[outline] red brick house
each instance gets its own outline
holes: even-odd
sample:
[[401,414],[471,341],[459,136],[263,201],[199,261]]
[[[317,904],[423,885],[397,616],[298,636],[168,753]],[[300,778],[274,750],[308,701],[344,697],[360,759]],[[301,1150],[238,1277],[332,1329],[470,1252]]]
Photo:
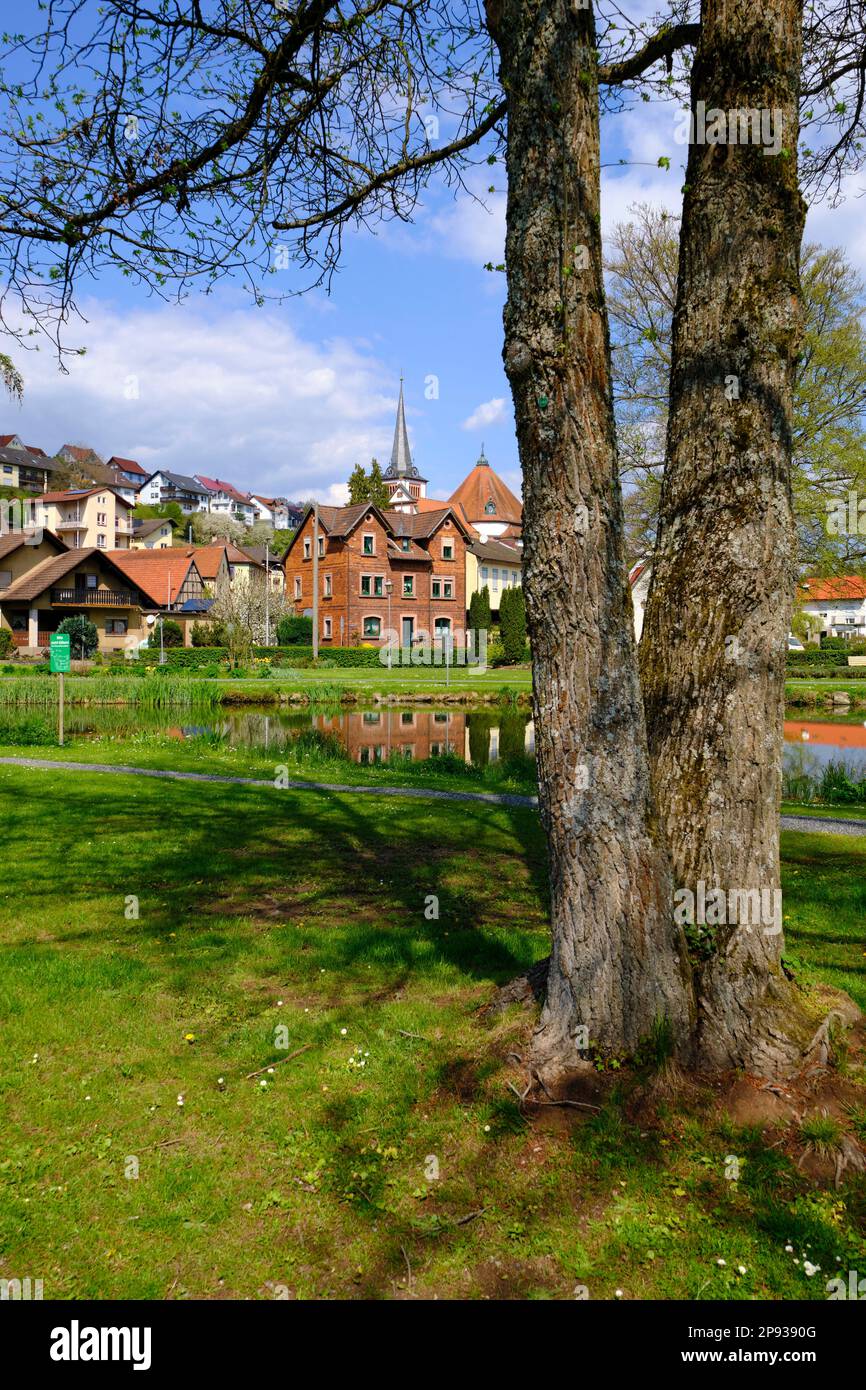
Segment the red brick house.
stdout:
[[[467,546],[475,539],[464,519],[450,506],[415,514],[381,508],[366,502],[344,507],[319,507],[319,647],[362,644],[381,645],[389,628],[398,634],[399,645],[406,647],[449,631],[453,636],[464,631],[466,611],[465,583]],[[285,593],[297,613],[312,616],[314,513],[308,508],[284,556]]]

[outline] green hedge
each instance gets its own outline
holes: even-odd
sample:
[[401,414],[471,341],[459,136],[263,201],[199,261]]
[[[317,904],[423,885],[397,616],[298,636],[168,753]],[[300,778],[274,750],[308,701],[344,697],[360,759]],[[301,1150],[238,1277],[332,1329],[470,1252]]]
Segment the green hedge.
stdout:
[[[229,653],[226,647],[198,647],[194,648],[172,649],[166,652],[166,665],[174,669],[198,669],[229,662]],[[331,649],[322,646],[319,653],[320,661],[326,661],[336,667],[375,667],[380,666],[378,648],[343,648]],[[313,658],[312,646],[291,646],[279,647],[253,647],[252,656],[258,660],[269,658],[274,665],[291,668],[300,665],[309,665]],[[160,656],[158,647],[144,649],[140,654],[140,659],[148,666],[158,664]]]
[[[846,653],[845,649],[824,647],[819,649],[800,652],[787,652],[787,665],[792,666],[810,666],[814,665],[825,666],[831,663],[841,663]],[[860,653],[852,651],[852,656]]]
[[786,667],[786,678],[817,680],[825,679],[860,680],[866,679],[866,667],[833,666],[825,665],[820,667],[800,665],[796,667],[789,663]]
[[[319,650],[319,665],[323,668],[379,668],[384,665],[380,661],[379,648],[365,647],[334,648],[322,644]],[[166,650],[166,666],[170,669],[195,670],[227,663],[230,656],[226,647],[196,647]],[[269,659],[275,667],[295,668],[309,666],[313,659],[312,647],[294,645],[279,647],[254,647],[251,654],[256,660]],[[159,664],[160,655],[159,648],[155,647],[141,650],[140,661],[147,666]],[[396,650],[393,654],[393,666],[400,666],[400,655]],[[455,650],[453,665],[459,665],[462,651]]]

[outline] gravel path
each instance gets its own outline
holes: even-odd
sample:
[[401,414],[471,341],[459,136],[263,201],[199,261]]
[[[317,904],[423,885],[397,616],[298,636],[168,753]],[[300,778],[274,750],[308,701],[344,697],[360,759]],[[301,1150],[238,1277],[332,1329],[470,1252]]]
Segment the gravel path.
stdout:
[[[18,766],[36,770],[98,773],[139,776],[160,779],[246,786],[275,789],[273,780],[173,770],[140,768],[131,765],[69,762],[57,760],[22,757],[0,757],[0,765]],[[520,807],[536,807],[538,798],[518,794],[450,791],[411,787],[324,783],[304,781],[289,781],[284,789],[291,790],[414,798]],[[866,835],[866,819],[859,821],[823,816],[782,815],[781,829],[860,836]]]
[[781,820],[781,829],[811,832],[820,832],[854,836],[866,836],[866,820],[850,820],[828,816],[782,815]]
[[[537,798],[516,794],[448,791],[423,788],[374,785],[338,784],[303,781],[288,781],[278,789],[369,795],[393,796],[521,807],[533,807],[537,805]],[[147,769],[129,765],[69,762],[35,758],[0,757],[0,765],[10,765],[39,770],[120,774],[174,780],[249,786],[275,790],[275,780],[159,769]]]

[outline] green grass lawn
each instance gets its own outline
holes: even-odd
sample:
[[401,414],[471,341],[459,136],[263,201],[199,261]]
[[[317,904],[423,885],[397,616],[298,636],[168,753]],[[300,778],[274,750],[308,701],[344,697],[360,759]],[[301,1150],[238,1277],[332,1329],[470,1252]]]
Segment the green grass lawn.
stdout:
[[[509,1053],[523,1049],[532,1019],[518,1010],[487,1022],[478,1012],[493,990],[547,950],[545,847],[534,811],[66,775],[1,768],[7,855],[0,909],[3,1147],[0,1163],[0,1275],[43,1277],[45,1297],[222,1298],[422,1296],[572,1298],[581,1284],[595,1298],[821,1298],[826,1294],[783,1247],[790,1241],[828,1271],[866,1266],[866,1183],[851,1179],[839,1193],[815,1188],[780,1147],[718,1116],[708,1098],[663,1104],[651,1120],[636,1122],[616,1092],[597,1117],[551,1109],[528,1121],[507,1085],[525,1076]],[[788,946],[804,972],[863,994],[864,849],[851,840],[793,834],[784,836]],[[744,1158],[740,1181],[725,1180],[726,1158]]]

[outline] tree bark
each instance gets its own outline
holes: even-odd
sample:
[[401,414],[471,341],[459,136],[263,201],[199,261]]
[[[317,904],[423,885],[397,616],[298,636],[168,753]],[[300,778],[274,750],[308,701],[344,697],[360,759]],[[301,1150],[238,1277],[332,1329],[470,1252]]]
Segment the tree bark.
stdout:
[[[805,211],[797,183],[798,98],[803,0],[703,0],[700,38],[692,72],[692,111],[700,100],[724,113],[758,110],[772,113],[760,140],[771,147],[780,131],[776,154],[755,143],[692,143],[689,148],[673,341],[667,446],[656,552],[640,650],[640,662],[654,785],[678,887],[690,890],[779,890],[778,814],[780,797],[785,653],[794,591],[796,551],[791,492],[792,385],[801,332],[799,253]],[[725,921],[689,932],[698,970],[697,1059],[709,1067],[743,1066],[770,1074],[796,1055],[801,1033],[791,990],[781,973],[781,922],[732,922],[729,901]]]
[[599,115],[593,15],[566,0],[488,0],[488,21],[499,50],[508,106],[507,300],[503,357],[513,396],[524,483],[524,581],[533,658],[534,707],[541,815],[547,833],[552,915],[552,948],[546,1001],[532,1051],[539,1074],[551,1078],[586,1060],[584,1035],[610,1053],[630,1053],[663,1017],[677,1051],[686,1052],[690,1022],[690,974],[681,931],[673,925],[669,865],[651,802],[649,769],[624,554],[622,502],[618,479],[599,219]]

